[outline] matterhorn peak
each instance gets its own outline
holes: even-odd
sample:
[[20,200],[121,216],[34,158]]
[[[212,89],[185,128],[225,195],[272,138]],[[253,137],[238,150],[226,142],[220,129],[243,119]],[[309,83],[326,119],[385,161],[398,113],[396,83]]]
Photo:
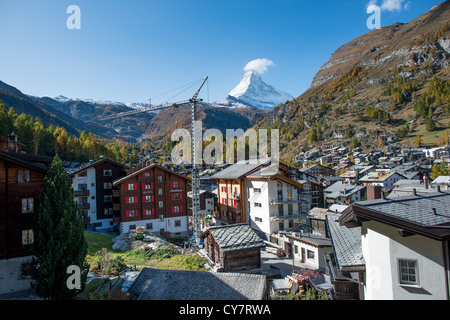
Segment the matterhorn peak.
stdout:
[[277,89],[272,86],[265,83],[262,79],[261,74],[267,70],[267,66],[273,65],[272,61],[265,59],[257,59],[248,63],[244,69],[244,73],[239,84],[230,92],[227,98],[227,102],[231,105],[236,106],[248,106],[259,109],[271,109],[275,106],[288,100],[292,100],[293,96]]

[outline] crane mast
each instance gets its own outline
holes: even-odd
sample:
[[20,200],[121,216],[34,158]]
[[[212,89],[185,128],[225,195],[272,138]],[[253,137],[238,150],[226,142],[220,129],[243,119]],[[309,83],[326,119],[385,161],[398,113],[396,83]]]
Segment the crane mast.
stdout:
[[200,222],[200,181],[198,169],[199,157],[199,151],[196,147],[199,142],[201,143],[201,137],[197,137],[195,127],[197,103],[204,100],[197,98],[200,92],[209,77],[205,77],[200,87],[191,99],[172,103],[168,103],[142,109],[119,113],[120,114],[105,117],[100,120],[110,120],[138,114],[160,110],[171,107],[176,107],[191,104],[192,136],[192,170],[191,172],[192,178],[191,182],[192,186],[192,199],[193,233],[193,237],[198,245],[200,242],[201,229]]

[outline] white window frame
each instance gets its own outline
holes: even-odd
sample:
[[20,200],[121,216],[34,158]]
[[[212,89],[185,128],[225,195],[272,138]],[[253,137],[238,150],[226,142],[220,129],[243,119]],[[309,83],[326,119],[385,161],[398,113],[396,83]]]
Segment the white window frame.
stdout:
[[[398,281],[399,285],[404,286],[416,287],[420,287],[419,276],[418,261],[415,259],[399,258],[397,259],[398,269]],[[402,280],[403,271],[402,273],[402,262],[410,263],[414,263],[414,274],[416,281]],[[412,269],[411,267],[407,266],[407,269]],[[410,275],[408,272],[406,275]]]

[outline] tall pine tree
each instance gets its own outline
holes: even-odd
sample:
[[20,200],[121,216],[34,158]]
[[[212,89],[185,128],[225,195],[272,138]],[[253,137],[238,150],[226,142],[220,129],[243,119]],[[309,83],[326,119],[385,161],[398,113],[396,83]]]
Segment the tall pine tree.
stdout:
[[[32,276],[35,281],[34,286],[37,294],[45,299],[56,300],[67,300],[72,298],[83,290],[89,268],[85,260],[87,252],[87,245],[84,235],[81,214],[76,205],[66,172],[59,157],[55,156],[45,179],[45,184],[40,196],[40,206],[34,221],[33,230],[35,237],[33,248],[33,261]],[[81,273],[80,281],[81,290],[67,288],[67,280],[72,274],[67,274],[67,268],[72,265],[79,266]]]

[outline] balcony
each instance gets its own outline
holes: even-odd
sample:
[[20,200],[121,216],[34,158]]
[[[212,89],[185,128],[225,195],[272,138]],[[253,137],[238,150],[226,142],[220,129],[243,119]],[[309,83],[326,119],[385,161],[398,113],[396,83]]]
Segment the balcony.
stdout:
[[268,203],[271,205],[280,205],[287,204],[300,203],[307,200],[302,199],[294,200],[295,199],[287,200],[289,199],[281,200],[273,199]]
[[270,221],[280,221],[296,219],[302,219],[302,215],[300,214],[282,215],[276,214],[272,214],[274,215],[270,216]]
[[86,225],[86,224],[90,224],[91,222],[91,218],[89,217],[83,217],[82,223]]
[[77,190],[75,191],[74,192],[74,197],[86,197],[90,196],[90,191],[88,190]]
[[89,210],[90,208],[90,203],[78,203],[77,205],[79,209],[84,210]]
[[120,197],[120,190],[113,190],[112,194],[114,198],[115,197]]
[[113,204],[113,210],[116,211],[120,211],[120,207],[121,209],[120,204]]

